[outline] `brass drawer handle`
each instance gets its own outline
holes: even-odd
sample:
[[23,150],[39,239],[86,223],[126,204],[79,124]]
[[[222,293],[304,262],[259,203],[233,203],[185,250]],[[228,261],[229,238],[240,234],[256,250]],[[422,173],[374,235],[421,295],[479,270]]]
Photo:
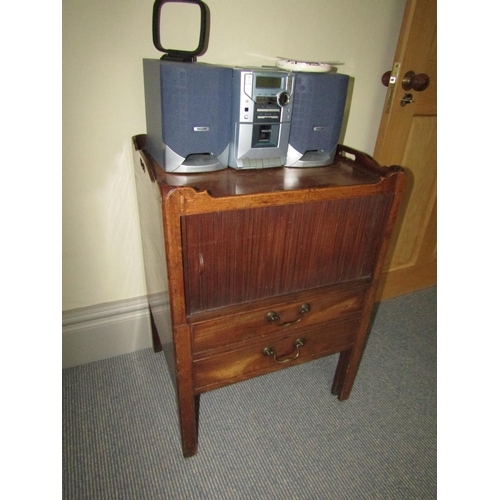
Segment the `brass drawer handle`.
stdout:
[[281,364],[289,362],[298,358],[300,354],[300,347],[305,345],[305,341],[302,337],[295,340],[294,345],[297,351],[293,357],[285,359],[279,360],[273,347],[267,347],[263,349],[262,353],[267,356],[273,356],[275,362]]
[[304,314],[308,313],[311,309],[309,304],[306,303],[301,306],[299,310],[299,317],[296,321],[290,322],[280,323],[280,316],[276,312],[272,311],[268,312],[265,316],[266,321],[271,323],[275,323],[279,326],[287,327],[299,323],[303,318]]

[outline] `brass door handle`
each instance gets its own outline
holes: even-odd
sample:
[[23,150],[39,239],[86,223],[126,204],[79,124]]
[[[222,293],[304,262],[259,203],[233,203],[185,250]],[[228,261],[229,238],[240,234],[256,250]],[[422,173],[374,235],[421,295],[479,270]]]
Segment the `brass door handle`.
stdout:
[[406,91],[413,90],[419,92],[424,91],[428,87],[430,83],[430,79],[428,75],[424,74],[425,73],[416,74],[412,71],[408,71],[404,76],[402,82],[402,88]]
[[280,316],[276,312],[272,311],[268,312],[265,316],[266,321],[272,323],[276,323],[277,326],[281,326],[286,327],[299,323],[303,318],[304,314],[308,313],[311,309],[309,304],[306,303],[301,306],[299,310],[299,317],[296,321],[281,323],[280,320]]
[[[406,91],[412,90],[420,92],[426,90],[430,83],[430,77],[424,73],[416,74],[412,71],[408,71],[404,76],[402,82],[402,88]],[[381,81],[384,86],[388,87],[390,83],[395,83],[396,80],[391,71],[387,71],[381,76]]]
[[273,347],[267,347],[263,349],[262,353],[267,356],[273,356],[275,362],[280,364],[287,363],[294,360],[298,358],[300,354],[300,347],[305,345],[305,341],[303,338],[299,338],[294,341],[294,346],[297,352],[293,357],[279,360],[275,351]]

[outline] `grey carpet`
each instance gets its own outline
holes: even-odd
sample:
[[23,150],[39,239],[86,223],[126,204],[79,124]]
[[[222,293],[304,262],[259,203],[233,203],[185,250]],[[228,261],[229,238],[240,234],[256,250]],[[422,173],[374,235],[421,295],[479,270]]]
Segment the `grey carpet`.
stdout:
[[378,308],[355,385],[349,400],[341,402],[329,394],[338,354],[201,395],[199,452],[195,457],[184,459],[181,452],[173,387],[168,377],[164,356],[149,349],[107,360],[63,370],[63,499],[264,499],[436,499],[436,287],[382,302]]

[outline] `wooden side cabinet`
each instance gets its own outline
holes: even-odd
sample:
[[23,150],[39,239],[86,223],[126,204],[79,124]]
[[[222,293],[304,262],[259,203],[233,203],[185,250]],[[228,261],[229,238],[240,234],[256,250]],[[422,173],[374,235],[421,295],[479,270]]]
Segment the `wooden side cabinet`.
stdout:
[[147,152],[145,134],[133,137],[136,183],[147,286],[155,350],[164,352],[177,395],[183,454],[187,457],[196,454],[199,398],[203,392],[335,353],[340,353],[331,391],[340,401],[349,397],[360,361],[378,284],[405,181],[405,174],[400,167],[380,167],[370,156],[340,145],[335,160],[330,166],[302,169],[284,168],[244,171],[229,169],[211,173],[183,175],[165,173]]

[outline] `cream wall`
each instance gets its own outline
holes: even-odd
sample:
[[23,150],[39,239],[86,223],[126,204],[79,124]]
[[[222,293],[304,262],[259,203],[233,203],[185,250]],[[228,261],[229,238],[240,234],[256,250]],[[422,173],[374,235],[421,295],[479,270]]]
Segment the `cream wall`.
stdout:
[[[153,0],[63,0],[63,311],[140,296],[146,294],[137,214],[135,207],[131,136],[146,132],[142,77],[142,58],[162,56],[152,44],[151,25]],[[406,0],[206,0],[211,12],[210,46],[200,62],[234,65],[270,65],[276,55],[307,60],[343,61],[338,71],[354,77],[354,90],[344,143],[372,155],[385,93],[380,76],[391,67]],[[178,34],[172,26],[168,33],[181,43],[189,27],[181,26]]]

